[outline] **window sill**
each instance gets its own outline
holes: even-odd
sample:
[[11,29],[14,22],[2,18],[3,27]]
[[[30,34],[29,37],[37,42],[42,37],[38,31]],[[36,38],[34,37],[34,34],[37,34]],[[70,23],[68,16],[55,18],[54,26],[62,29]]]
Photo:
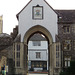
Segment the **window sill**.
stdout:
[[66,50],[64,49],[63,51],[70,51],[72,50],[67,50],[66,48]]
[[65,34],[70,34],[70,32],[65,32],[67,33],[62,33]]

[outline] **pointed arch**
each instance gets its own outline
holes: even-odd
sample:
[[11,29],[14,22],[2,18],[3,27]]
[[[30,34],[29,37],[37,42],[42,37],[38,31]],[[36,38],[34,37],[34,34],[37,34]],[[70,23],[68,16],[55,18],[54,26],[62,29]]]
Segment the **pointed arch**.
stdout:
[[32,36],[36,33],[40,33],[44,35],[45,35],[46,38],[48,42],[48,75],[53,75],[53,59],[52,55],[53,49],[52,44],[53,46],[53,40],[52,36],[48,30],[44,27],[40,25],[38,25],[31,27],[25,34],[23,39],[24,45],[24,64],[25,68],[24,69],[25,73],[23,74],[27,75],[28,69],[27,70],[28,66],[27,68],[28,62],[27,64],[28,58],[27,54],[28,48],[28,42],[31,36]]
[[31,28],[25,33],[24,37],[23,41],[24,39],[24,43],[28,44],[29,38],[34,34],[38,32],[44,34],[45,35],[47,39],[49,44],[52,44],[53,40],[52,36],[48,30],[44,27],[40,25],[37,25]]

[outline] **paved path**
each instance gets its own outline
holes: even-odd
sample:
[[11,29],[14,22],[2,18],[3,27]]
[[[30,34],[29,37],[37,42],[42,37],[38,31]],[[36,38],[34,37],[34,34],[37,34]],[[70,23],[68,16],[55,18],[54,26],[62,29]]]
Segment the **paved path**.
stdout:
[[49,75],[47,74],[37,74],[33,73],[35,74],[27,74],[30,75]]
[[48,72],[29,72],[28,75],[48,75]]

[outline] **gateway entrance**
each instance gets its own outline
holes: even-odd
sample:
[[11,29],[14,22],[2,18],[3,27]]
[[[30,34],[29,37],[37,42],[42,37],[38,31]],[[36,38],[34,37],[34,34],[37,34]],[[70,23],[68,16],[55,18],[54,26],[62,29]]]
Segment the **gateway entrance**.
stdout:
[[[23,42],[15,42],[14,45],[14,52],[15,60],[14,58],[15,62],[15,73],[17,74],[28,75],[29,71],[37,72],[41,71],[42,72],[46,72],[49,74],[47,75],[59,74],[60,70],[61,63],[60,65],[61,58],[60,55],[61,57],[60,47],[60,43],[54,43],[52,39],[52,37],[49,31],[45,28],[39,25],[38,25],[36,26],[35,26],[29,29],[25,34]],[[43,38],[39,40],[45,41],[42,39],[44,38],[47,44],[47,50],[49,50],[45,53],[49,53],[48,54],[47,58],[45,57],[44,57],[46,54],[42,52],[46,51],[39,50],[37,46],[41,46],[40,41],[36,41],[35,37],[34,40],[31,38],[35,35],[38,34]],[[32,49],[30,48],[28,48],[28,44],[30,44],[30,45],[31,48],[31,45],[30,43],[31,43],[35,46],[32,46],[33,47]],[[30,39],[32,39],[32,42],[31,42],[29,43]],[[44,47],[43,45],[43,49],[46,45],[45,43],[45,46],[43,42]],[[42,60],[45,59],[46,58],[47,59],[48,58],[48,60]],[[41,60],[41,58],[42,58],[44,59]],[[42,49],[42,47],[39,48]],[[41,54],[43,53],[43,56]],[[36,50],[33,49],[35,48]],[[32,60],[29,60],[30,59]]]
[[[28,54],[27,56],[28,48],[28,42],[31,36],[35,34],[35,33],[39,33],[43,34],[48,41],[48,74],[53,73],[53,71],[50,72],[51,69],[53,69],[52,66],[52,61],[53,63],[52,58],[52,52],[51,54],[52,50],[51,46],[52,44],[52,39],[51,35],[48,31],[48,30],[43,27],[39,25],[35,26],[29,29],[25,36],[24,37],[24,42],[26,43],[24,49],[25,47],[24,51],[25,49],[25,55],[24,53],[25,57],[25,65],[24,63],[25,67],[25,69],[26,73],[25,71],[26,75],[28,71],[28,62],[27,64],[28,58]],[[46,67],[42,68],[45,69],[45,68]],[[33,61],[32,64],[34,63]],[[50,46],[50,44],[51,44],[51,45]]]

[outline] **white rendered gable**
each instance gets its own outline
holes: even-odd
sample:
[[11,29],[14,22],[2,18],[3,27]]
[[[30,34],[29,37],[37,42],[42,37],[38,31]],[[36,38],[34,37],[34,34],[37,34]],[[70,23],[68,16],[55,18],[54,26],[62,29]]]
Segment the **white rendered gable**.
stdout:
[[[40,25],[44,27],[51,33],[53,40],[54,43],[55,41],[55,35],[58,34],[57,30],[58,32],[57,27],[57,15],[49,5],[43,0],[33,0],[19,13],[18,18],[19,16],[19,34],[21,34],[21,42],[23,42],[23,39],[26,32],[32,27],[38,25]],[[32,19],[32,13],[33,15],[32,10],[33,6],[37,6],[35,5],[43,6],[43,19],[41,20],[36,20]]]

